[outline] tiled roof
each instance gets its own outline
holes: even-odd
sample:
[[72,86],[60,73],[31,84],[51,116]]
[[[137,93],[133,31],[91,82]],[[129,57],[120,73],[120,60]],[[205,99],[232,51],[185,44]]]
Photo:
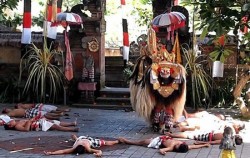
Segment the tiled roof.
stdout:
[[[21,40],[22,32],[3,31],[0,30],[0,46],[8,46],[21,47]],[[32,32],[32,41],[30,42],[37,44],[38,44],[42,43],[43,39],[43,35],[42,32]],[[56,41],[62,43],[64,42],[64,38],[63,34],[58,34],[57,37]]]

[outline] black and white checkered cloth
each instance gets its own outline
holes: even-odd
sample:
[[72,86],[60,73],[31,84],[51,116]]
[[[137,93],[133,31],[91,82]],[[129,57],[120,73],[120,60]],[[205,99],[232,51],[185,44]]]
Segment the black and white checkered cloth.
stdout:
[[31,109],[27,109],[25,112],[25,118],[33,118],[39,115],[40,113],[40,111],[38,109],[34,108],[29,108]]
[[92,148],[98,148],[104,145],[105,145],[105,141],[100,139],[96,139],[88,136],[82,136],[78,137],[78,139],[76,141],[76,142],[80,139],[85,139],[89,140],[91,147]]

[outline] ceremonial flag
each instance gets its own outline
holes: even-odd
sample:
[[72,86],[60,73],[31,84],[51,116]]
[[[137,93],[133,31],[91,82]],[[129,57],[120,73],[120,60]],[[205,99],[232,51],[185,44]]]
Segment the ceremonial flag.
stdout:
[[50,48],[51,43],[56,39],[57,33],[57,25],[52,24],[57,21],[56,20],[57,13],[60,13],[61,11],[62,4],[62,0],[48,0],[46,6],[45,14],[44,29],[43,35],[46,37],[47,37],[47,43]]
[[29,45],[31,42],[31,0],[24,0],[24,4],[23,21],[23,28],[21,40],[21,56],[23,56],[27,51],[27,49]]
[[125,61],[125,62],[129,60],[129,38],[128,29],[128,25],[126,17],[126,13],[125,4],[126,6],[125,0],[121,0],[122,15],[122,19],[123,35],[123,58]]
[[69,40],[67,35],[67,31],[65,29],[65,41],[66,51],[66,55],[65,70],[65,76],[68,80],[69,82],[73,77],[73,71],[72,58],[72,54],[70,48]]

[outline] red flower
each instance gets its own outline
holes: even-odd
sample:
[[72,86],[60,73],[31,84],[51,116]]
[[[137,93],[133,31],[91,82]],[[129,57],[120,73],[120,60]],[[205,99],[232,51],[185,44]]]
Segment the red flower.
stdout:
[[225,35],[223,35],[218,38],[218,42],[220,46],[224,46],[225,44]]

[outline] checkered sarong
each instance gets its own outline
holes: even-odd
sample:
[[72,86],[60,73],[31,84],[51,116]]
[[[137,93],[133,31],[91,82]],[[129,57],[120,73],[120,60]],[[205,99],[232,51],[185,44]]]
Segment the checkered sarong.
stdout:
[[91,137],[85,136],[81,136],[76,139],[78,140],[76,140],[74,145],[73,146],[75,145],[77,141],[84,139],[86,139],[90,142],[91,148],[98,148],[104,145],[105,145],[105,141],[100,139],[96,139]]
[[82,78],[83,80],[87,78],[92,79],[94,79],[94,67],[92,67],[88,69],[87,68],[83,68],[82,74]]
[[48,112],[43,111],[39,111],[39,110],[35,108],[31,108],[26,110],[25,111],[25,118],[33,118],[39,115],[43,116],[44,115]]
[[34,108],[39,109],[40,109],[41,105],[42,106],[44,105],[41,103],[37,103],[39,104],[35,104]]

